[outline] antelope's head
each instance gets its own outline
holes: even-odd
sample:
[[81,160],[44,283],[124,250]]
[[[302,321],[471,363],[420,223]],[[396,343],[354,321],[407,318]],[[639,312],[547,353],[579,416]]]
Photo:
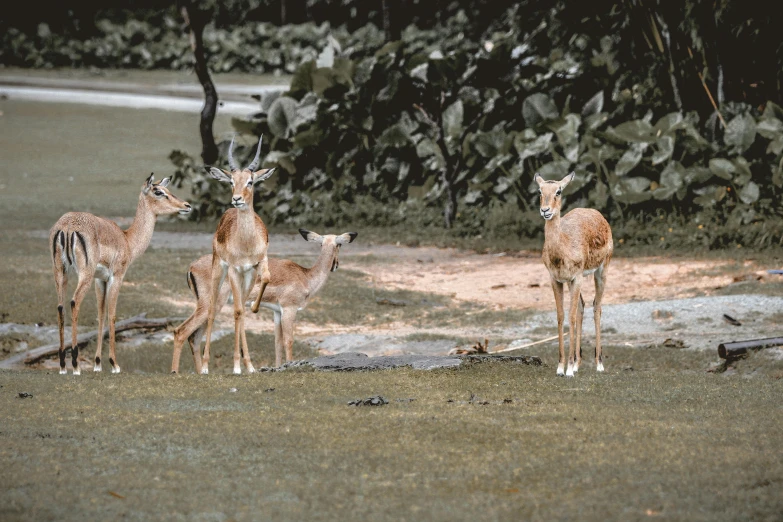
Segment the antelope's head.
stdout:
[[350,232],[339,235],[328,235],[322,236],[314,232],[309,231],[305,229],[299,229],[300,233],[305,240],[322,244],[322,251],[327,248],[331,249],[332,254],[330,271],[333,272],[337,270],[339,265],[338,255],[339,255],[340,246],[344,244],[350,243],[358,236],[358,232]]
[[557,181],[553,180],[547,181],[542,178],[539,174],[536,173],[535,180],[539,186],[540,202],[540,214],[546,220],[550,220],[561,212],[562,200],[562,192],[574,177],[575,173],[572,172],[561,180]]
[[263,137],[260,137],[255,157],[251,163],[245,168],[240,168],[233,157],[234,140],[233,137],[228,152],[229,171],[210,166],[209,171],[212,177],[222,182],[230,183],[232,187],[232,195],[231,204],[238,209],[243,210],[253,208],[253,203],[254,185],[270,177],[274,172],[276,168],[256,170],[259,166]]
[[147,203],[155,215],[166,215],[178,213],[183,215],[191,212],[192,208],[189,203],[178,198],[167,188],[171,179],[167,177],[156,183],[154,181],[154,173],[151,173],[142,187],[142,197],[146,199]]

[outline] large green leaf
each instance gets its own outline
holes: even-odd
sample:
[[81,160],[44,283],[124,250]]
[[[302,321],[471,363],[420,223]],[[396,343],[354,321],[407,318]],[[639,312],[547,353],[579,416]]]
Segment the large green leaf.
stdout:
[[631,204],[641,203],[652,198],[652,194],[649,190],[650,182],[647,178],[641,177],[626,177],[621,179],[612,186],[612,196],[618,201],[622,203]]
[[760,194],[760,189],[758,185],[750,180],[745,186],[739,193],[739,197],[742,202],[749,205],[754,203],[759,200]]
[[644,120],[632,120],[621,124],[608,131],[618,138],[626,142],[645,143],[652,143],[657,140],[651,124]]
[[709,168],[714,175],[726,180],[731,180],[736,170],[736,168],[732,162],[723,158],[714,158],[709,161]]
[[286,138],[295,130],[293,126],[296,119],[297,103],[294,99],[286,96],[282,96],[274,101],[269,109],[268,118],[268,124],[271,131],[274,135],[280,138]]
[[554,134],[549,132],[537,137],[531,141],[524,141],[524,133],[520,133],[515,136],[514,142],[514,146],[518,152],[520,161],[530,157],[534,157],[547,152],[550,151],[550,145]]
[[662,172],[660,178],[660,186],[653,191],[653,198],[660,200],[669,200],[679,189],[683,187],[685,179],[685,170],[679,162],[673,161],[668,164],[666,168]]
[[528,127],[534,127],[542,123],[553,120],[559,117],[559,113],[556,106],[551,98],[545,94],[541,93],[534,93],[527,97],[523,103],[522,111],[525,122]]
[[458,138],[461,134],[463,130],[464,106],[462,100],[457,100],[443,111],[443,132],[446,137],[454,138]]
[[725,142],[735,153],[740,154],[744,153],[753,143],[755,139],[757,127],[754,118],[748,114],[743,114],[737,116],[730,120],[727,126],[724,137]]
[[562,160],[557,160],[548,163],[542,166],[537,173],[545,179],[548,180],[560,180],[570,173],[570,162]]
[[655,144],[657,150],[653,153],[652,160],[652,165],[657,165],[670,159],[674,150],[674,137],[669,135],[663,135]]
[[600,91],[591,98],[585,104],[582,109],[581,114],[583,118],[587,118],[601,113],[603,109],[604,105],[604,95],[603,91]]
[[684,127],[683,123],[685,118],[681,112],[674,112],[666,115],[659,119],[653,129],[657,137],[674,131]]
[[615,174],[618,176],[624,176],[636,167],[641,160],[643,152],[645,147],[644,144],[634,143],[621,157],[618,161],[615,168]]
[[768,118],[760,121],[757,125],[756,129],[758,133],[765,138],[770,139],[776,139],[783,134],[783,122],[782,122],[776,118]]

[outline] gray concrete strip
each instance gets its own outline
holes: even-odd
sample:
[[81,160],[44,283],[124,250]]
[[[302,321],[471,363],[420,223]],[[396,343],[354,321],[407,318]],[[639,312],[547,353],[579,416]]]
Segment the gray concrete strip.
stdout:
[[[80,89],[57,89],[34,87],[14,87],[0,86],[0,96],[5,96],[14,100],[23,100],[56,103],[69,103],[143,109],[154,109],[192,113],[201,111],[204,101],[192,98],[157,95],[121,93],[102,91],[95,91]],[[231,101],[220,102],[217,113],[245,116],[259,110],[259,103],[254,103]]]
[[[101,79],[53,78],[0,74],[0,88],[7,87],[16,87],[39,88],[59,90],[79,90],[147,95],[159,95],[203,99],[203,90],[200,84],[194,79],[192,83],[175,83],[171,82],[154,84],[125,81],[108,81]],[[238,101],[252,103],[251,96],[286,91],[289,87],[284,84],[245,85],[230,83],[221,83],[217,81],[216,88],[221,101]]]

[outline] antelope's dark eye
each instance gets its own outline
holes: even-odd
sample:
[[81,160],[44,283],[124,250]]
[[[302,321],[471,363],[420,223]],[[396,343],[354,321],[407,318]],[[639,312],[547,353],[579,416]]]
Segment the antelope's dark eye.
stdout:
[[248,180],[247,185],[248,187],[252,185],[252,179],[250,180]]
[[165,195],[162,191],[158,190],[155,190],[154,193],[155,196],[161,196]]
[[555,195],[558,196],[562,195],[561,194],[561,190],[557,190]]

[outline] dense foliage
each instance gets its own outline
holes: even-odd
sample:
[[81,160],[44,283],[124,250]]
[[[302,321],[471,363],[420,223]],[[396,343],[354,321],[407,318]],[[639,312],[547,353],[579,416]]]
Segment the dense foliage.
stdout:
[[[459,14],[433,32],[409,28],[400,41],[378,46],[366,45],[341,52],[338,46],[328,46],[319,59],[300,66],[285,96],[265,98],[259,113],[234,125],[242,133],[274,137],[265,162],[283,167],[259,209],[272,221],[329,223],[339,219],[378,225],[411,220],[423,225],[438,220],[432,209],[439,208],[447,226],[456,226],[466,233],[537,233],[541,224],[534,218],[537,201],[533,175],[537,172],[552,180],[575,170],[577,179],[566,190],[569,206],[594,206],[628,228],[628,234],[649,242],[658,240],[658,229],[646,234],[646,224],[663,216],[667,227],[688,221],[693,233],[687,238],[713,247],[732,242],[767,244],[781,242],[781,197],[783,193],[783,111],[774,101],[759,102],[750,95],[714,108],[706,91],[719,89],[722,97],[743,87],[740,80],[712,79],[708,68],[694,68],[695,57],[677,65],[673,57],[673,27],[694,27],[694,20],[654,17],[639,30],[633,9],[609,11],[589,16],[583,12],[575,26],[571,8],[545,9],[530,17],[534,2],[512,9],[476,39],[464,38],[471,20]],[[181,172],[196,180],[196,194],[209,204],[201,209],[206,214],[220,213],[227,198],[182,155],[174,155]],[[692,52],[706,64],[712,55],[699,32],[688,34]]]

